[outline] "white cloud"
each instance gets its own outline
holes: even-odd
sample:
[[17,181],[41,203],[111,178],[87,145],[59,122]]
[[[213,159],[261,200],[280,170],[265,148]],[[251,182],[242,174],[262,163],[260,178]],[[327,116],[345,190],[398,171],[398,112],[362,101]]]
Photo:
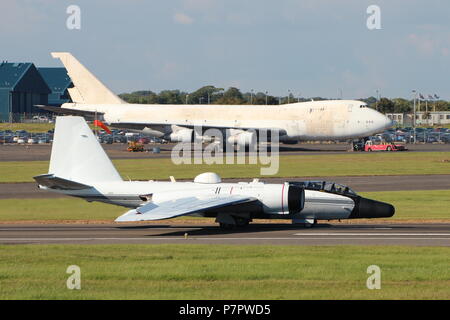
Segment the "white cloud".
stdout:
[[173,17],[174,22],[181,24],[188,25],[193,23],[194,21],[194,19],[183,13],[175,13]]
[[448,56],[448,49],[450,45],[450,32],[435,32],[433,33],[424,33],[422,34],[412,33],[407,36],[407,43],[416,49],[418,53],[424,56],[429,57],[439,53],[443,56]]
[[414,46],[419,52],[426,55],[430,55],[434,54],[435,51],[438,44],[434,39],[427,35],[423,36],[424,35],[410,34],[408,36],[408,42]]

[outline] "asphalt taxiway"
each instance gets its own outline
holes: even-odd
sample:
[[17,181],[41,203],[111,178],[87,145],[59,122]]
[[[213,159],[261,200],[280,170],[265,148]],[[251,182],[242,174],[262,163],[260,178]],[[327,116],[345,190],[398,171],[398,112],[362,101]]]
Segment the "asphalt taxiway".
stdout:
[[343,224],[319,224],[312,228],[307,228],[284,224],[261,224],[255,223],[246,228],[226,231],[213,224],[203,225],[150,225],[90,224],[86,225],[66,224],[45,225],[39,224],[22,224],[0,225],[0,244],[145,244],[219,244],[242,245],[248,244],[285,245],[399,245],[422,246],[450,246],[450,224],[375,224],[371,225]]
[[[51,152],[51,144],[36,145],[0,144],[0,161],[49,161]],[[172,149],[175,144],[149,144],[144,146],[149,152],[127,152],[127,144],[115,143],[117,144],[102,144],[103,148],[111,159],[138,159],[161,158],[170,158]],[[299,144],[288,145],[284,144],[280,145],[279,151],[281,155],[312,155],[335,154],[349,154],[349,144],[341,143],[336,144],[318,143],[297,143]],[[450,152],[450,144],[407,144],[408,152]],[[154,147],[160,147],[160,153],[153,153],[151,152]],[[365,153],[363,152],[353,152],[356,155]]]

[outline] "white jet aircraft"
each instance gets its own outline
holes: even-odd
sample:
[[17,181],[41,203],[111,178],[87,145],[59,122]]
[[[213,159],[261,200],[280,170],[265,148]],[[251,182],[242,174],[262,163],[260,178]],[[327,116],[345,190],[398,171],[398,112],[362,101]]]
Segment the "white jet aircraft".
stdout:
[[247,147],[258,141],[260,130],[273,130],[279,133],[279,142],[292,143],[303,140],[340,140],[364,138],[391,127],[393,123],[388,117],[368,107],[364,102],[353,100],[338,100],[316,101],[275,105],[223,105],[191,104],[187,105],[131,104],[124,102],[84,67],[77,59],[67,52],[53,52],[52,56],[61,60],[74,84],[73,88],[68,89],[73,103],[65,103],[61,107],[39,106],[43,109],[64,114],[81,115],[90,120],[96,119],[114,127],[138,131],[174,142],[192,142],[203,138],[203,130],[212,129],[221,130],[222,144],[228,143],[242,147]]
[[124,181],[117,171],[83,118],[76,116],[57,117],[48,174],[39,175],[34,178],[42,189],[85,199],[90,202],[97,201],[133,208],[115,220],[119,222],[146,221],[167,219],[185,215],[209,217],[215,217],[223,228],[247,225],[253,218],[278,219],[292,219],[293,223],[313,224],[320,220],[391,217],[394,213],[394,207],[389,204],[360,197],[347,187],[327,182],[302,182],[275,184],[266,184],[258,181],[234,183],[222,183],[220,177],[213,173],[204,173],[197,176],[193,182],[160,181]]

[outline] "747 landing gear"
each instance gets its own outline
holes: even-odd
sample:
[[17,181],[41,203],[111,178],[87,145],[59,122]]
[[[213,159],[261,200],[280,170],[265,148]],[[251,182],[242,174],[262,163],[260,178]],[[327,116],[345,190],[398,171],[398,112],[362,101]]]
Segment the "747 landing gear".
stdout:
[[364,151],[366,141],[370,139],[367,137],[357,140],[352,140],[351,143],[351,147],[352,151]]

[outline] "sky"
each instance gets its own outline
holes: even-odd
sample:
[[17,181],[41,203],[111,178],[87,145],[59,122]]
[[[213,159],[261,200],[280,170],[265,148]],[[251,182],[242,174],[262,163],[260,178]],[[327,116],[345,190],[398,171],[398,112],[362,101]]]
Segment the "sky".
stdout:
[[[411,98],[413,88],[424,94],[435,94],[450,101],[450,0],[281,0],[277,1],[259,0],[81,0],[2,0],[0,7],[0,59],[12,62],[32,62],[39,66],[59,67],[61,63],[50,56],[50,51],[69,51],[115,93],[149,90],[179,89],[183,91],[192,91],[206,85],[226,88],[234,86],[246,92],[251,90],[265,92],[277,96],[287,95],[290,90],[294,96],[338,98],[351,99],[375,96],[377,89],[382,96]],[[80,29],[69,29],[66,22],[74,17],[66,10],[72,4],[80,8]],[[378,5],[380,29],[368,29],[367,20],[374,21],[373,11],[366,12],[370,5]]]

